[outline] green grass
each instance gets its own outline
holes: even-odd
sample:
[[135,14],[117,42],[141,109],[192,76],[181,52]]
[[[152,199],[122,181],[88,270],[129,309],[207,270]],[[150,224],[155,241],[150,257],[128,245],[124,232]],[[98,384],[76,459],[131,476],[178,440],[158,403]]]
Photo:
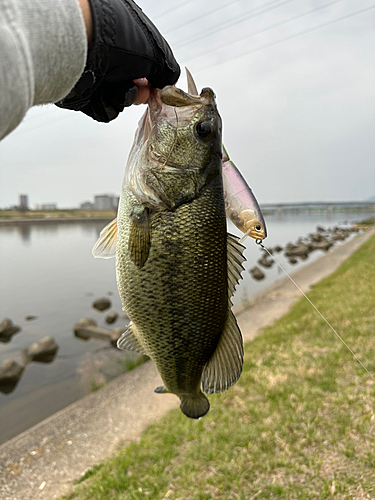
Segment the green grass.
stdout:
[[[232,500],[269,499],[360,499],[375,498],[375,382],[353,358],[329,328],[305,300],[301,299],[290,312],[246,346],[244,370],[239,382],[225,394],[210,396],[211,411],[199,421],[188,420],[178,409],[168,412],[158,423],[147,428],[139,443],[125,447],[115,457],[100,464],[86,474],[67,499],[87,499],[126,500],[135,499],[204,500],[215,499]],[[375,235],[333,274],[314,287],[309,296],[374,375],[375,368]]]
[[361,226],[371,226],[375,225],[375,217],[373,218],[367,219],[361,222],[360,225]]

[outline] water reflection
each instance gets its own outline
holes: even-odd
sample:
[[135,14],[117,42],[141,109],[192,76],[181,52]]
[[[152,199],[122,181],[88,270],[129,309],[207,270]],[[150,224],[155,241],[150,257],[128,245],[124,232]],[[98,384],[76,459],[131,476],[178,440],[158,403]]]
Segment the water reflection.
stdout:
[[31,229],[29,224],[20,224],[18,228],[21,238],[24,242],[29,242],[31,237]]

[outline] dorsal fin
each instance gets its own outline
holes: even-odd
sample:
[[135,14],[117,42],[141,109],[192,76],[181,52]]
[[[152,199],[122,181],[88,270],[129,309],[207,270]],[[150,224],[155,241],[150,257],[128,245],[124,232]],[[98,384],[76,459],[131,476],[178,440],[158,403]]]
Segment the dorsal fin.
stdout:
[[92,253],[95,258],[99,258],[108,259],[114,257],[116,253],[117,235],[117,217],[104,227],[100,233],[100,235],[92,250]]
[[190,72],[186,66],[185,68],[187,79],[188,89],[188,93],[195,96],[199,95],[196,85],[191,73]]
[[224,392],[237,382],[242,371],[243,357],[243,343],[242,336],[235,318],[231,310],[229,309],[226,323],[214,353],[208,362],[205,366],[202,376],[202,390],[206,393],[210,394],[215,393]]
[[246,248],[241,244],[239,242],[239,238],[229,233],[227,235],[227,255],[228,289],[228,296],[230,300],[240,279],[242,279],[241,274],[244,269],[242,264],[246,259],[243,255],[243,250]]

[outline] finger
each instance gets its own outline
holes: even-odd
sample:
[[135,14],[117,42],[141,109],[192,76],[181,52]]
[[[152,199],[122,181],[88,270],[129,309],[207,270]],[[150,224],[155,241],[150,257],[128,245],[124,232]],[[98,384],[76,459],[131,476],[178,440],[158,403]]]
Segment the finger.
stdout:
[[138,90],[138,93],[136,99],[134,100],[134,104],[143,104],[147,103],[148,100],[150,95],[150,88],[147,82],[146,84],[143,82],[138,82],[136,79],[134,82]]

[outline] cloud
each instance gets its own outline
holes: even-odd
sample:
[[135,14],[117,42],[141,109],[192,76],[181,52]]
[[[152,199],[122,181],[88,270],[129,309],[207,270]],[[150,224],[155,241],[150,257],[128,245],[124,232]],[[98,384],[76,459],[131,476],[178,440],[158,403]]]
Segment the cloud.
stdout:
[[[236,21],[250,11],[248,3],[209,0],[205,8],[210,15],[203,17],[195,2],[183,2],[163,17],[158,16],[168,10],[166,5],[144,0],[140,5],[166,35],[180,63],[187,64],[196,79],[198,87],[211,86],[215,91],[224,126],[224,139],[232,157],[254,190],[260,202],[364,200],[375,194],[375,138],[374,109],[375,65],[373,20],[375,11],[371,10],[283,42],[278,41],[347,15],[359,6],[347,1],[337,3],[289,23],[284,22],[291,17],[301,15],[318,4],[310,2],[289,3],[248,19],[241,23]],[[126,160],[142,109],[138,107],[127,109],[111,124],[100,124],[79,113],[66,111],[50,106],[31,110],[22,125],[0,144],[0,206],[16,203],[20,192],[29,193],[32,204],[55,200],[61,206],[74,206],[98,193],[111,192],[119,194]],[[220,25],[220,30],[204,38],[205,32],[213,31]],[[197,40],[185,46],[184,40],[193,38]],[[366,1],[361,3],[361,9],[372,4]],[[270,25],[278,23],[279,27],[267,30]]]

